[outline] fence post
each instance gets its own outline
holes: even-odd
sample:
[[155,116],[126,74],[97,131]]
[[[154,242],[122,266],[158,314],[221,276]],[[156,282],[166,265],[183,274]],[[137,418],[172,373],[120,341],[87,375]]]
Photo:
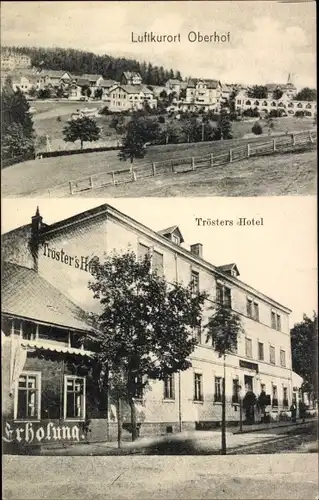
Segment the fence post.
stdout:
[[273,151],[276,151],[276,139],[273,139]]
[[72,181],[69,181],[69,186],[70,194],[73,195],[73,186]]
[[191,164],[192,170],[195,170],[196,166],[195,168],[195,159],[193,156],[191,159]]
[[93,189],[93,177],[91,176],[90,175],[89,180],[90,189]]
[[154,161],[152,164],[152,168],[153,176],[157,175],[156,174],[156,166]]
[[115,180],[114,171],[111,172],[112,178],[112,184],[115,185]]
[[229,151],[229,162],[231,163],[233,160],[233,152],[231,148]]
[[210,156],[210,166],[213,167],[213,153],[211,153]]
[[295,146],[296,142],[295,138],[295,134],[293,134],[291,135],[292,139],[292,145]]
[[309,138],[311,143],[315,142],[313,140],[312,134],[311,136],[311,131],[309,131]]
[[132,171],[132,180],[133,182],[137,180],[136,173],[133,169]]
[[248,142],[247,147],[247,158],[249,158],[251,154],[251,146]]
[[172,173],[175,173],[174,163],[172,159],[171,161],[171,167]]

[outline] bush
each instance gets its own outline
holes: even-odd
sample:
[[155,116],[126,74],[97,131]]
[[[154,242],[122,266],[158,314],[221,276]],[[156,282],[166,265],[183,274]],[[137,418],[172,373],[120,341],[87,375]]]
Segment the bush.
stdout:
[[114,114],[110,111],[109,110],[107,106],[105,106],[99,110],[98,113],[102,115],[111,115]]
[[257,108],[253,109],[251,108],[247,108],[249,109],[244,110],[242,114],[242,116],[247,117],[259,117],[260,115],[260,114]]
[[159,116],[158,118],[158,122],[161,123],[165,123],[165,117],[163,116]]
[[299,111],[296,111],[294,116],[298,118],[303,118],[305,116],[305,112],[301,110],[297,110]]
[[256,135],[260,135],[264,132],[263,131],[262,127],[259,122],[256,122],[252,128],[252,132]]

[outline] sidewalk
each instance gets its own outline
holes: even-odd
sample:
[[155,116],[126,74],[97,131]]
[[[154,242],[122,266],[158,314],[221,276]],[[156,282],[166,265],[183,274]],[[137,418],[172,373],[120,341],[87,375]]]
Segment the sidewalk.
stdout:
[[[202,455],[220,455],[220,450],[221,434],[220,429],[211,431],[186,431],[181,433],[162,436],[149,436],[140,438],[134,442],[122,442],[120,450],[116,442],[84,443],[79,443],[65,447],[61,447],[49,448],[49,446],[41,448],[40,455],[84,455],[88,456],[103,455]],[[226,436],[227,440],[227,445],[229,452],[263,443],[267,443],[285,438],[291,428],[298,429],[304,428],[313,425],[312,420],[305,423],[289,424],[256,429],[250,434],[250,432],[240,432],[234,433],[227,430]],[[261,431],[257,434],[257,430]]]
[[259,423],[248,425],[243,424],[242,431],[236,427],[232,434],[242,434],[261,431],[276,428],[283,427],[287,427],[287,428],[305,424],[305,423],[317,421],[317,419],[313,418],[309,418],[302,422],[302,419],[299,419],[295,422],[287,421],[279,422],[263,423]]

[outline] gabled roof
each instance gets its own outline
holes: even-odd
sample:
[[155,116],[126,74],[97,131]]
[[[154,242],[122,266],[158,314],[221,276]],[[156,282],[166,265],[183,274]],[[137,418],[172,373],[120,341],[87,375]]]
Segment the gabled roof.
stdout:
[[99,84],[99,86],[104,88],[108,88],[112,87],[112,86],[117,84],[118,83],[113,80],[109,79],[107,80],[103,79]]
[[84,74],[80,76],[82,77],[80,78],[86,79],[90,81],[96,81],[101,78],[102,78],[102,75],[96,74]]
[[13,83],[20,83],[21,79],[21,78],[25,78],[29,80],[29,81],[33,83],[37,83],[37,76],[33,73],[29,71],[30,72],[24,72],[16,71],[14,72],[13,72],[8,75]]
[[84,78],[78,78],[75,83],[79,86],[89,86],[90,84],[89,80]]
[[174,233],[179,238],[181,243],[185,242],[184,241],[182,234],[177,225],[173,226],[172,226],[159,231],[158,232],[159,235],[164,236],[170,235]]
[[187,83],[187,87],[191,88],[195,88],[199,81],[205,83],[208,89],[216,89],[221,84],[219,80],[209,79],[190,79]]
[[47,76],[51,78],[62,78],[65,74],[71,75],[68,71],[56,70],[46,70],[44,69],[39,72],[40,75]]
[[182,83],[180,80],[176,79],[170,79],[165,82],[173,85],[178,85]]
[[124,85],[117,85],[116,89],[118,87],[120,88],[129,94],[138,94],[142,92],[145,94],[152,94],[153,96],[153,92],[145,86],[143,85],[126,85],[122,84]]
[[234,273],[236,277],[240,275],[239,271],[235,263],[232,263],[224,265],[220,266],[217,266],[217,269],[227,274],[232,274]]
[[125,71],[123,74],[124,77],[128,79],[135,77],[137,77],[141,78],[141,77],[140,73],[136,72],[129,71]]
[[34,270],[9,262],[4,261],[2,271],[2,312],[8,314],[34,320],[52,325],[60,326],[76,330],[88,331],[93,328],[85,321],[85,312],[57,289],[44,279]]

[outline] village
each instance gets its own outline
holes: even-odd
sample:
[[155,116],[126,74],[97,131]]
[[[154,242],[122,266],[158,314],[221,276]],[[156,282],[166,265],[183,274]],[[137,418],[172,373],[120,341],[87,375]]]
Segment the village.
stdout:
[[[164,86],[146,85],[138,72],[130,71],[124,71],[119,81],[112,80],[101,74],[87,74],[75,75],[63,70],[56,70],[40,67],[32,67],[30,57],[16,52],[5,52],[1,53],[1,86],[9,78],[14,90],[20,89],[30,101],[55,99],[59,101],[92,102],[99,103],[111,113],[128,112],[139,110],[156,110],[176,113],[183,112],[192,112],[203,113],[211,111],[217,113],[224,109],[248,116],[247,110],[255,111],[255,115],[271,113],[275,116],[295,116],[316,117],[317,105],[315,100],[298,99],[298,91],[289,73],[286,83],[269,83],[265,82],[264,86],[244,85],[237,83],[229,84],[218,79],[211,79],[191,78],[184,80],[173,78],[167,80]],[[31,111],[36,112],[34,105]],[[88,114],[95,114],[92,110]]]

